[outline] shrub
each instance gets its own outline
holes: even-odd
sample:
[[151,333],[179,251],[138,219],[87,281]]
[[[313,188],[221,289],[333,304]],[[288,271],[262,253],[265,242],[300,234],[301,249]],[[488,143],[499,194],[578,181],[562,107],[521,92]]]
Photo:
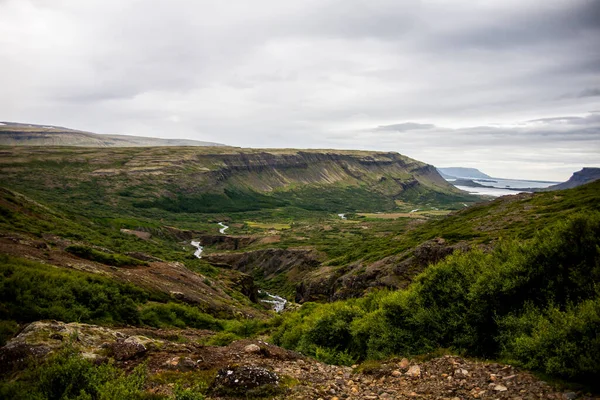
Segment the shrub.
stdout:
[[146,378],[145,364],[135,368],[131,374],[127,375],[109,363],[95,367],[91,361],[83,359],[71,348],[67,347],[60,352],[26,371],[19,380],[7,382],[0,382],[0,397],[15,400],[36,399],[63,400],[76,399],[80,400],[89,399],[109,400],[142,398],[144,393],[142,389]]
[[442,262],[428,268],[405,290],[369,296],[363,299],[320,305],[306,304],[298,311],[284,315],[273,335],[274,343],[337,363],[344,362],[337,354],[346,354],[354,358],[382,358],[394,355],[412,355],[429,353],[443,347],[475,356],[510,358],[528,367],[549,373],[593,382],[592,376],[600,374],[600,346],[598,337],[600,304],[600,213],[576,216],[539,232],[529,241],[506,240],[501,242],[490,254],[476,250],[452,255]]
[[219,330],[223,330],[223,323],[210,315],[203,313],[196,308],[185,304],[169,303],[165,304],[153,303],[144,306],[140,314],[141,321],[145,324],[156,327],[177,327],[182,328],[189,327],[201,329]]
[[72,245],[65,248],[66,251],[79,257],[104,264],[118,267],[131,266],[148,266],[146,262],[127,256],[119,254],[110,254],[86,246],[78,245]]
[[527,368],[542,371],[548,374],[573,379],[578,379],[584,381],[591,381],[597,377],[600,360],[600,338],[598,334],[600,330],[600,297],[593,300],[587,300],[576,306],[572,306],[563,311],[555,307],[548,307],[543,313],[531,306],[519,316],[511,315],[506,317],[500,322],[502,334],[500,338],[502,345],[502,357]]

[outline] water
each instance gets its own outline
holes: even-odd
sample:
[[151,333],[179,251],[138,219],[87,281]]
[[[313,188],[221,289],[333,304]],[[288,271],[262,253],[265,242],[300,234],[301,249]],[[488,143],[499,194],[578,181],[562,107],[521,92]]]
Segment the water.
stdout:
[[221,229],[219,229],[219,232],[222,234],[226,233],[224,232],[230,227],[221,222],[219,222],[218,225],[221,226]]
[[283,311],[287,302],[287,300],[279,296],[275,295],[273,295],[265,291],[259,289],[259,293],[263,293],[267,295],[270,299],[264,299],[260,301],[262,302],[272,304],[272,307],[275,312],[279,313]]
[[514,195],[522,192],[523,191],[512,190],[497,188],[492,188],[470,187],[457,185],[456,187],[471,194],[480,195],[484,195],[498,197],[508,195]]
[[201,255],[203,251],[203,246],[200,245],[200,242],[195,241],[191,241],[191,245],[197,248],[198,249],[194,252],[194,256],[198,257],[196,258],[201,258]]
[[[487,179],[460,178],[463,179],[470,179],[474,182],[489,187],[471,187],[456,185],[455,186],[460,189],[476,195],[485,195],[497,197],[507,195],[512,195],[524,192],[530,192],[529,188],[545,188],[558,183],[558,182],[524,180],[495,178]],[[454,179],[448,179],[448,182],[453,183]]]
[[347,219],[344,213],[339,213],[341,214],[337,214],[342,220],[346,220]]

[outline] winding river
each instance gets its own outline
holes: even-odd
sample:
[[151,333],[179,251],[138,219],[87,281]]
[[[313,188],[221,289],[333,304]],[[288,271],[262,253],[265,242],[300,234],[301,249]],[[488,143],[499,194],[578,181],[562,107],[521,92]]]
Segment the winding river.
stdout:
[[221,226],[221,229],[219,229],[219,232],[222,234],[226,233],[224,232],[230,227],[221,222],[219,222],[218,225]]
[[[287,300],[279,296],[271,294],[263,290],[259,290],[259,293],[264,293],[269,298],[261,300],[261,302],[272,304],[272,308],[275,312],[279,313],[283,311],[287,302]],[[199,241],[195,241],[191,240],[190,244],[197,249],[194,253],[194,257],[200,258],[203,251],[203,247]],[[223,233],[230,227],[219,221],[218,225],[222,228],[218,229],[221,234],[225,234]],[[346,219],[342,213],[340,216],[342,219]]]

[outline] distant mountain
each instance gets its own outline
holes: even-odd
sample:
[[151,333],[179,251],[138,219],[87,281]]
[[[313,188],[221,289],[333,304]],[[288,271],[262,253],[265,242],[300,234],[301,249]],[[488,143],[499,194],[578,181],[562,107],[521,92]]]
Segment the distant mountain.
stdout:
[[568,181],[555,185],[554,185],[542,190],[544,191],[548,191],[569,189],[583,185],[600,179],[600,168],[583,168],[582,170],[574,173]]
[[469,179],[491,179],[491,177],[475,168],[453,167],[448,167],[446,168],[437,168],[438,172],[446,179],[454,179],[458,178]]
[[9,122],[0,122],[0,145],[15,146],[67,146],[90,147],[143,147],[166,146],[226,146],[222,144],[194,140],[178,139],[167,139],[122,135],[111,135],[99,134],[66,128],[58,126],[29,124]]

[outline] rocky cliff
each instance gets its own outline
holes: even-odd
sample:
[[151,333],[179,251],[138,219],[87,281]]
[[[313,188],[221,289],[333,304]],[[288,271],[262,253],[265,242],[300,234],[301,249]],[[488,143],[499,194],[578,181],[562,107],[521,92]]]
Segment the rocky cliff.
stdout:
[[543,190],[545,191],[560,190],[569,189],[589,183],[600,179],[600,168],[583,168],[582,170],[574,173],[569,180],[563,183],[551,186]]
[[271,149],[267,150],[220,147],[178,147],[81,149],[75,148],[39,148],[16,147],[0,152],[0,165],[6,173],[4,178],[17,186],[26,185],[29,190],[40,182],[36,174],[42,174],[46,182],[41,190],[47,195],[49,188],[69,188],[86,186],[86,191],[103,192],[113,203],[123,201],[120,207],[157,208],[173,212],[229,212],[255,210],[291,206],[307,209],[343,212],[359,210],[383,211],[396,208],[395,200],[416,202],[425,201],[437,202],[464,201],[469,196],[446,182],[432,166],[393,152]]

